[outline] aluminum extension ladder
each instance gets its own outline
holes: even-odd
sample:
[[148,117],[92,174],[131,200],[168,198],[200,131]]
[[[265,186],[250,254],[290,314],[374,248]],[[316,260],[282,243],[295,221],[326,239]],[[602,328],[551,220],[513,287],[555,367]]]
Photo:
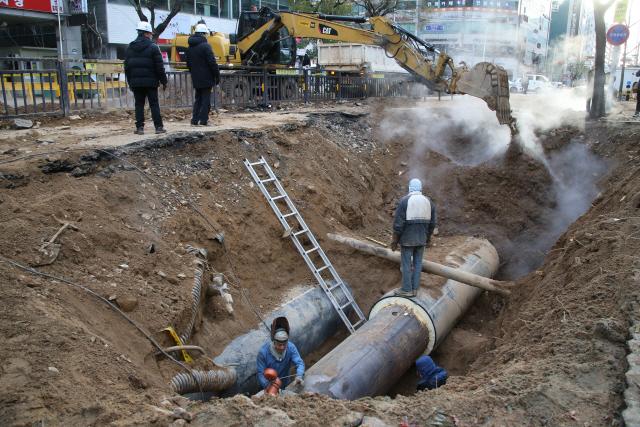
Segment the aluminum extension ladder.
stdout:
[[[285,229],[285,238],[288,233],[292,240],[336,310],[351,333],[355,332],[356,327],[365,323],[366,319],[358,306],[315,238],[269,166],[263,156],[260,156],[257,163],[250,163],[245,157],[244,163]],[[314,264],[309,255],[317,250],[324,264],[319,269]],[[344,310],[351,305],[359,319],[352,324]],[[275,201],[283,198],[291,212],[283,215]],[[340,288],[347,299],[347,303],[341,305],[333,292],[336,288]],[[298,239],[299,235],[306,235],[312,244],[312,249],[306,250]],[[329,270],[336,284],[328,284],[320,274],[325,268]],[[268,177],[267,179],[261,179],[253,167],[263,165]],[[293,227],[286,220],[293,215],[302,229],[294,232]],[[273,197],[265,187],[265,183],[274,183],[278,193]]]

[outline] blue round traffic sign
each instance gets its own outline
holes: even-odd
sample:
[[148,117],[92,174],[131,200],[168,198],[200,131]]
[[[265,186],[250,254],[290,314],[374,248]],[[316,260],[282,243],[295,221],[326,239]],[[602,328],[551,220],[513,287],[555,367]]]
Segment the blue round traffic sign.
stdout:
[[626,25],[618,24],[611,27],[607,32],[606,38],[608,43],[615,45],[620,45],[624,44],[627,40],[629,36],[629,29]]

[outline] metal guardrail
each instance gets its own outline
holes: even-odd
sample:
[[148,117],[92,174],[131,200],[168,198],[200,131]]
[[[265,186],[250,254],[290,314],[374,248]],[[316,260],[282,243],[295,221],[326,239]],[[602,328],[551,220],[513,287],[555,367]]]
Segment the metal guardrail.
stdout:
[[[22,64],[23,70],[0,70],[0,86],[2,90],[0,110],[0,119],[48,115],[68,115],[81,112],[102,111],[117,108],[134,108],[134,98],[125,80],[123,61],[73,60],[60,60],[49,58],[0,58],[6,63]],[[387,75],[381,78],[358,76],[338,71],[327,70],[259,67],[234,67],[221,65],[221,82],[214,90],[212,102],[214,108],[229,106],[254,106],[292,102],[312,102],[359,99],[370,97],[428,97],[427,89],[423,85],[411,82],[408,75]],[[167,90],[159,89],[160,108],[188,108],[193,106],[194,94],[190,73],[184,67],[184,63],[166,63],[168,81]]]

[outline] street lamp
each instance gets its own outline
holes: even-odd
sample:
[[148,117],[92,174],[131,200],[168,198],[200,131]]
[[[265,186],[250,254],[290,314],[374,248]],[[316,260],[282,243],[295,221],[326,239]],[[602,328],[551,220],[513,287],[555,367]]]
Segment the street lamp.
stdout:
[[482,62],[486,61],[485,60],[486,44],[487,41],[488,23],[505,23],[509,22],[509,18],[503,18],[488,18],[485,22],[485,33],[483,49],[483,53]]

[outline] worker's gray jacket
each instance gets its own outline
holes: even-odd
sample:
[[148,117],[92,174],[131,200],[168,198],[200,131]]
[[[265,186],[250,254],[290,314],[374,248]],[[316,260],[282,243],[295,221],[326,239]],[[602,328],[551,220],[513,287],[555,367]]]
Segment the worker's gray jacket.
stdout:
[[425,246],[427,243],[427,237],[433,234],[437,220],[434,205],[428,197],[422,195],[421,191],[414,191],[402,199],[397,207],[394,221],[393,232],[399,236],[399,244],[402,246]]

